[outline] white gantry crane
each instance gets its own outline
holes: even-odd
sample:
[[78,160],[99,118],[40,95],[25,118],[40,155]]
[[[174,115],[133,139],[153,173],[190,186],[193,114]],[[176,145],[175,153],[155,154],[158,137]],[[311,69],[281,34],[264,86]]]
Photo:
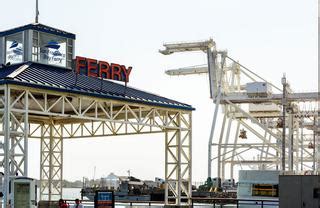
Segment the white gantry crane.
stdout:
[[[215,42],[210,39],[205,41],[168,43],[164,45],[164,49],[158,51],[165,55],[181,52],[202,51],[207,55],[207,66],[195,66],[169,70],[165,73],[172,76],[179,75],[187,75],[209,73],[210,95],[215,106],[208,146],[208,177],[212,177],[212,164],[215,160],[217,164],[217,172],[216,176],[225,179],[227,170],[229,170],[229,177],[233,178],[235,169],[246,168],[265,170],[272,169],[300,172],[310,171],[316,173],[320,173],[320,166],[319,117],[318,112],[319,92],[303,93],[293,93],[284,76],[282,80],[282,90],[228,56],[227,52],[217,50]],[[216,132],[216,122],[219,115],[219,106],[222,106],[222,122],[220,131]]]

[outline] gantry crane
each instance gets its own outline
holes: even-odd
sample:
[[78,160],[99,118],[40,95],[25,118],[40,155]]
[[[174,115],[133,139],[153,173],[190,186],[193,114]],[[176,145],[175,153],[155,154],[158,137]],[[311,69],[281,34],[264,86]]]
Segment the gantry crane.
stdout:
[[[208,177],[212,177],[212,162],[217,161],[217,176],[224,179],[227,165],[230,169],[230,177],[233,178],[234,166],[247,166],[254,169],[279,169],[293,171],[302,171],[309,170],[320,173],[320,158],[318,108],[305,110],[305,105],[311,106],[319,100],[319,92],[303,93],[293,93],[284,76],[282,90],[230,57],[226,51],[216,50],[216,44],[212,39],[202,41],[170,43],[164,44],[165,49],[158,51],[165,55],[181,52],[202,51],[207,55],[207,66],[196,66],[167,70],[166,74],[173,76],[180,75],[187,75],[209,73],[210,95],[215,106],[208,146]],[[220,134],[215,132],[220,104],[222,106],[223,116]],[[213,141],[215,135],[215,144]]]

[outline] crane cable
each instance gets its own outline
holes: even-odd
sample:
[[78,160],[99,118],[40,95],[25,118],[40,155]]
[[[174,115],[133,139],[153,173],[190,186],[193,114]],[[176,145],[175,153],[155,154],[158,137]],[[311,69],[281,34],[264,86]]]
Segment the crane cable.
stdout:
[[273,84],[265,80],[264,78],[260,77],[260,76],[249,69],[241,64],[237,61],[236,61],[232,58],[228,56],[226,56],[226,57],[243,68],[257,77],[266,82],[267,82],[272,86],[281,92],[282,90]]

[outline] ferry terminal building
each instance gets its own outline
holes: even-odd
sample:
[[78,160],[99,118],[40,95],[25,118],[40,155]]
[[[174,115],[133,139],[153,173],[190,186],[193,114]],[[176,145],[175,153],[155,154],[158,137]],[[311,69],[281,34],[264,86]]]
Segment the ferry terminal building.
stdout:
[[163,132],[165,141],[165,204],[176,206],[191,205],[192,151],[192,112],[194,108],[190,105],[132,88],[127,85],[133,67],[82,57],[75,57],[75,35],[43,24],[35,23],[0,32],[0,144],[0,168],[4,175],[3,191],[5,204],[9,203],[9,180],[17,175],[27,177],[28,169],[28,148],[28,139],[38,139],[41,145],[40,156],[40,200],[56,200],[62,196],[63,162],[63,139],[88,138],[88,143],[94,142],[93,137],[155,133]]

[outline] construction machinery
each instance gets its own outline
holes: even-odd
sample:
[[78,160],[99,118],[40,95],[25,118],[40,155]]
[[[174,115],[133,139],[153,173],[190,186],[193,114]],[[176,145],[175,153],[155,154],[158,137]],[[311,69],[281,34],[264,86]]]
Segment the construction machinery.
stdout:
[[[201,51],[207,55],[207,65],[167,70],[166,74],[173,76],[179,75],[208,74],[210,87],[210,94],[214,106],[214,110],[208,146],[208,179],[212,177],[212,163],[215,162],[217,166],[216,176],[224,180],[228,171],[230,178],[234,178],[235,171],[242,168],[247,169],[292,171],[302,173],[306,171],[311,171],[316,174],[320,172],[319,115],[318,103],[319,99],[319,92],[299,93],[293,93],[284,75],[281,81],[282,89],[257,74],[229,56],[227,51],[217,49],[213,39],[202,41],[170,43],[164,44],[164,49],[159,52],[165,55],[184,52]],[[220,132],[217,131],[217,117],[222,117],[222,123]],[[222,116],[219,112],[220,105],[222,109]]]

